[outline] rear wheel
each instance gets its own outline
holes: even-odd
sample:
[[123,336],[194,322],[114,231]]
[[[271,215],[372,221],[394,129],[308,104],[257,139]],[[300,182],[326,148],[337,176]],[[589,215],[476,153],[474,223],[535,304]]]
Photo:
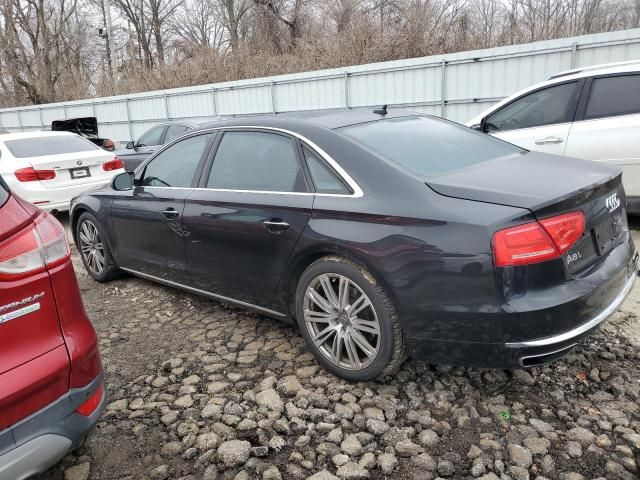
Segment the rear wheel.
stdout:
[[111,280],[118,275],[118,270],[107,244],[104,241],[96,219],[92,214],[86,212],[81,214],[76,226],[76,235],[77,243],[84,266],[91,277],[98,282],[106,282]]
[[335,374],[348,380],[359,381],[371,380],[385,374],[395,373],[406,358],[406,348],[399,319],[387,294],[368,271],[354,261],[335,256],[321,258],[308,267],[300,278],[296,293],[296,317],[303,336],[319,362]]

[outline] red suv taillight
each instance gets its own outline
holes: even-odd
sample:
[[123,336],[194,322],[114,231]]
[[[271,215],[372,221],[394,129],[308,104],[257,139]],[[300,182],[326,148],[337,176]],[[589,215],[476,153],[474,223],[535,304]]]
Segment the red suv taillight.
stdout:
[[17,170],[13,173],[20,182],[25,182],[45,180],[50,180],[56,178],[56,172],[53,170],[37,170],[32,167],[28,167]]
[[51,268],[64,262],[70,257],[70,252],[64,229],[60,223],[49,213],[43,212],[35,220],[33,224],[0,244],[0,280],[13,280],[25,277],[43,271],[46,267]]
[[120,169],[124,167],[124,163],[123,162],[120,158],[116,156],[113,160],[105,162],[102,167],[106,171],[111,171]]
[[585,220],[583,212],[579,211],[551,217],[498,231],[493,235],[493,249],[495,265],[499,267],[524,265],[546,261],[559,257],[571,248],[584,232],[585,226]]

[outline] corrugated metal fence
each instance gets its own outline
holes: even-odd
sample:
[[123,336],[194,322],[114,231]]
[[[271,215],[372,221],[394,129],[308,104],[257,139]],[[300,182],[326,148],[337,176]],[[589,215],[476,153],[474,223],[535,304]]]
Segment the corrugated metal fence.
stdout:
[[214,116],[258,114],[317,109],[366,107],[384,104],[404,107],[464,122],[491,104],[518,90],[564,70],[603,63],[640,59],[640,29],[628,30],[451,54],[230,82],[134,94],[0,110],[0,127],[13,131],[38,130],[49,126],[53,120],[83,116],[97,116],[102,136],[124,141],[135,138],[155,124],[168,119],[195,118]]

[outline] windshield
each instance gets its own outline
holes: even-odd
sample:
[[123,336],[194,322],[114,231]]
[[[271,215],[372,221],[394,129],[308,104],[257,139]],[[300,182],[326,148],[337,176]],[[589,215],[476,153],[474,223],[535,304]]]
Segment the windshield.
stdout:
[[10,140],[3,142],[15,158],[24,158],[63,154],[75,153],[96,150],[100,148],[87,140],[76,135],[63,135],[55,136],[48,136],[25,138]]
[[527,152],[513,145],[454,123],[431,117],[413,116],[386,119],[339,128],[339,130],[388,158],[395,161],[418,175],[428,177],[447,173],[500,157]]

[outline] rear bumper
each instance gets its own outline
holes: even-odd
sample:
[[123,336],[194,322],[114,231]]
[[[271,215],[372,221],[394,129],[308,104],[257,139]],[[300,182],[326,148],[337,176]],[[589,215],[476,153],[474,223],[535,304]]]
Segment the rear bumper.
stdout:
[[567,354],[583,339],[593,332],[617,310],[634,286],[638,273],[638,258],[637,253],[609,287],[616,289],[611,294],[608,301],[589,317],[581,318],[571,329],[551,335],[508,342],[484,342],[450,341],[442,339],[407,338],[412,357],[438,364],[444,364],[491,368],[518,368],[542,365],[553,361]]
[[104,409],[106,398],[104,392],[99,405],[93,413],[87,417],[75,413],[75,409],[83,403],[103,383],[103,375],[101,374],[86,387],[71,390],[64,396],[20,422],[0,432],[0,480],[21,480],[44,471],[56,463],[70,451],[79,446],[88,433],[96,424]]

